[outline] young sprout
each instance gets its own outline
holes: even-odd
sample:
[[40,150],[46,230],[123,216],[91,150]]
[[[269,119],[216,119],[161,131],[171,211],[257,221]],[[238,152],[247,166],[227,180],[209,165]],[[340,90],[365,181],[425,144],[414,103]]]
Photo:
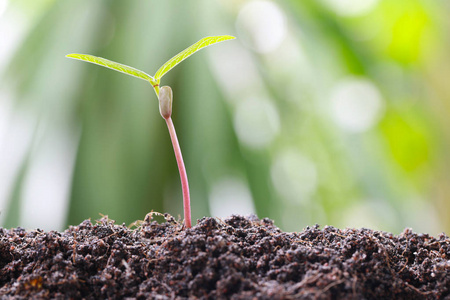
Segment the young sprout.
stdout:
[[85,54],[68,54],[66,57],[88,62],[112,69],[147,81],[152,85],[159,101],[159,108],[161,116],[165,119],[169,132],[174,150],[181,180],[183,195],[184,217],[184,223],[187,228],[191,228],[191,217],[189,187],[187,175],[175,129],[171,116],[172,110],[173,95],[172,90],[169,86],[164,86],[160,88],[160,81],[163,76],[182,61],[196,52],[210,45],[227,40],[236,39],[232,36],[225,35],[219,36],[205,37],[176,55],[160,67],[153,77],[144,72],[126,65],[122,64],[99,57]]

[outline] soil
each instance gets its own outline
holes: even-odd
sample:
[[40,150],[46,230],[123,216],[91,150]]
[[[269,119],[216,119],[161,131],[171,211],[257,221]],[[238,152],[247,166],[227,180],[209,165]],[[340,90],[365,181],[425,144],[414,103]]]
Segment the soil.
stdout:
[[202,218],[192,229],[187,229],[166,214],[166,222],[160,224],[152,220],[150,215],[133,229],[115,223],[105,217],[93,224],[87,220],[62,232],[27,231],[20,228],[0,229],[0,299],[228,299],[450,299],[450,238],[443,234],[435,238],[406,229],[399,235],[367,229],[349,229],[341,230],[326,225],[322,230],[316,225],[294,233],[283,232],[268,219],[259,220],[255,217],[233,216],[225,220],[214,218]]

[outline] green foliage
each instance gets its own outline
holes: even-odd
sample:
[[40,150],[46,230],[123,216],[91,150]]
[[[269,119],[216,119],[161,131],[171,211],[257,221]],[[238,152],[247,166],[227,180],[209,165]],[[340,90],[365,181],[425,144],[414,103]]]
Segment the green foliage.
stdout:
[[222,36],[217,36],[205,37],[179,53],[173,57],[159,68],[154,77],[153,77],[142,71],[126,65],[112,61],[107,59],[86,54],[68,54],[66,57],[88,62],[112,69],[125,74],[148,81],[150,82],[155,89],[156,94],[159,95],[159,87],[160,79],[168,72],[177,65],[190,56],[200,50],[208,46],[224,41],[235,39],[233,36],[224,35]]
[[125,74],[138,78],[151,82],[151,83],[155,81],[153,77],[142,71],[129,66],[112,61],[107,59],[86,54],[67,54],[66,57],[75,59],[88,62],[102,66],[107,68],[112,69]]
[[158,81],[168,72],[178,64],[196,52],[206,47],[216,43],[228,40],[234,39],[236,38],[232,36],[225,35],[223,36],[218,36],[206,37],[200,40],[191,46],[187,48],[173,57],[162,66],[159,68],[154,77]]

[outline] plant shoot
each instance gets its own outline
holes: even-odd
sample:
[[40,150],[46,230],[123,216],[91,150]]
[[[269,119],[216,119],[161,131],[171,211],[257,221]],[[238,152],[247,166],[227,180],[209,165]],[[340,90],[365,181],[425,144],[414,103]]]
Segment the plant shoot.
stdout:
[[184,219],[184,224],[187,228],[191,228],[191,213],[189,188],[187,175],[175,129],[171,116],[172,112],[173,95],[172,90],[169,86],[164,86],[160,88],[160,81],[163,76],[182,61],[196,52],[206,47],[216,43],[228,40],[235,39],[235,37],[226,35],[220,36],[205,37],[191,46],[182,51],[163,64],[157,71],[153,77],[142,71],[126,65],[122,64],[103,58],[85,54],[68,54],[66,57],[75,59],[99,65],[141,79],[148,81],[153,87],[158,98],[160,114],[166,122],[168,128],[174,151],[180,175],[183,195]]

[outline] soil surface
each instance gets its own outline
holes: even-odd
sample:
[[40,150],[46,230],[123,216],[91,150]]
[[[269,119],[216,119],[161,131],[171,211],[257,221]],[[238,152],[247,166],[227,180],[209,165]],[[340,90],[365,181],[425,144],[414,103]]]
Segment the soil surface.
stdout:
[[63,232],[26,231],[20,228],[0,229],[0,299],[197,299],[445,299],[450,299],[450,238],[442,234],[437,239],[425,234],[415,234],[409,228],[399,235],[365,229],[349,229],[341,230],[326,225],[322,230],[319,226],[309,227],[300,232],[290,233],[282,232],[268,219],[259,220],[255,217],[232,216],[228,219],[202,218],[192,229],[186,229],[166,214],[166,222],[159,224],[149,216],[133,230],[104,218],[93,224],[88,220]]

